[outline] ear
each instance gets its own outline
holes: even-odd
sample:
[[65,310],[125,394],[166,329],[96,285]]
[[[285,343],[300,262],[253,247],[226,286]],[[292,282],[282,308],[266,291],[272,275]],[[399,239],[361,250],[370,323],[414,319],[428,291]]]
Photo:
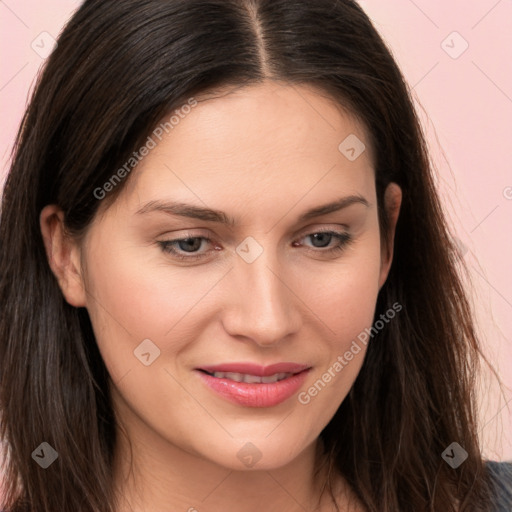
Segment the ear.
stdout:
[[[383,286],[387,278],[391,265],[393,257],[394,241],[396,226],[400,210],[402,199],[402,192],[400,187],[395,183],[390,183],[385,190],[384,199],[384,207],[388,222],[388,235],[387,237],[388,243],[381,243],[381,267],[379,279],[379,289]],[[384,237],[381,238],[384,242]]]
[[57,279],[63,294],[67,302],[73,306],[78,307],[82,307],[86,305],[86,298],[85,287],[82,275],[80,259],[80,249],[78,245],[66,232],[64,224],[64,213],[55,205],[48,205],[41,211],[40,218],[40,226],[48,260],[50,267]]

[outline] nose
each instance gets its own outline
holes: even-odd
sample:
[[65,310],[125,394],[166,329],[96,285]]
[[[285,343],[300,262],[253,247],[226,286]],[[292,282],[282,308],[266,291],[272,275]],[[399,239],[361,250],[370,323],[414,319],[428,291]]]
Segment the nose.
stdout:
[[241,258],[237,257],[232,272],[231,285],[228,292],[230,296],[227,302],[228,306],[222,315],[224,328],[232,336],[251,341],[262,347],[270,347],[275,345],[299,331],[302,320],[300,309],[301,300],[294,292],[295,284],[291,272],[285,271],[271,251],[267,249],[252,263],[248,263]]

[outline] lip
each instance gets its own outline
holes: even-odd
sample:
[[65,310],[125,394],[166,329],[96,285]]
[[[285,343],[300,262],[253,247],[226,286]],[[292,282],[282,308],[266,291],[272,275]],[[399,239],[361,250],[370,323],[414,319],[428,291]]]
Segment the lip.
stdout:
[[[306,365],[291,363],[279,363],[264,367],[249,363],[230,363],[213,366],[206,366],[196,370],[201,379],[212,391],[231,402],[241,406],[261,408],[275,406],[285,401],[295,394],[303,384],[311,368]],[[217,372],[225,372],[242,373],[260,376],[268,376],[277,373],[294,373],[289,377],[274,383],[252,383],[238,382],[224,378],[218,378],[208,375],[205,371],[212,373]]]

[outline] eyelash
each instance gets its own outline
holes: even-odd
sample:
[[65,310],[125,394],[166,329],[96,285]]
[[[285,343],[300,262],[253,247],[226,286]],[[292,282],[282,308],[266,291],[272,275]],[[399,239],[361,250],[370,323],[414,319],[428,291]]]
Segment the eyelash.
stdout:
[[[201,236],[185,236],[187,237],[177,239],[160,241],[158,243],[163,252],[169,253],[174,257],[181,260],[195,261],[207,257],[207,254],[200,254],[190,253],[186,256],[182,253],[177,252],[172,246],[181,242],[189,240],[201,239],[209,243],[212,241],[209,237]],[[354,241],[350,234],[344,232],[326,231],[317,231],[306,235],[302,238],[319,234],[323,234],[330,235],[339,241],[337,245],[327,250],[318,249],[320,250],[308,249],[313,252],[328,254],[337,254],[344,250],[349,245]]]

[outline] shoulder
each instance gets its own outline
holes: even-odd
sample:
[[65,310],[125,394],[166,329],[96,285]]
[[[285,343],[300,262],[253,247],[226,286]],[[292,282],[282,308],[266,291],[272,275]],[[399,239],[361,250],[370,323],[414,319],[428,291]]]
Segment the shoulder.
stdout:
[[490,476],[493,490],[493,507],[492,512],[510,512],[512,509],[512,462],[504,462],[486,461],[486,467]]

